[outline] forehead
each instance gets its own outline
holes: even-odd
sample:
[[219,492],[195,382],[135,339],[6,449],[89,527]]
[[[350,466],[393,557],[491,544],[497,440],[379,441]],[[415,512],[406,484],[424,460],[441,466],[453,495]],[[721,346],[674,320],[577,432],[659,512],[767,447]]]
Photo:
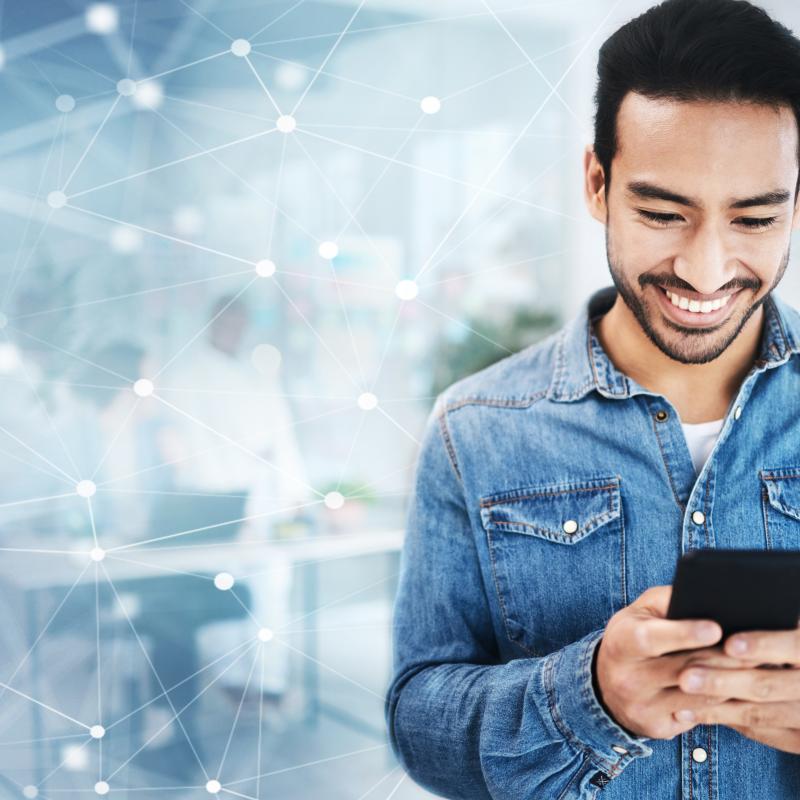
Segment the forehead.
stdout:
[[798,156],[798,131],[793,110],[788,106],[774,107],[752,103],[655,99],[631,92],[623,100],[617,118],[617,153],[614,160],[614,170],[623,172],[632,179],[649,179],[674,186],[678,182],[698,195],[707,195],[716,188],[724,189],[725,195],[762,191],[765,185],[793,187],[797,176]]

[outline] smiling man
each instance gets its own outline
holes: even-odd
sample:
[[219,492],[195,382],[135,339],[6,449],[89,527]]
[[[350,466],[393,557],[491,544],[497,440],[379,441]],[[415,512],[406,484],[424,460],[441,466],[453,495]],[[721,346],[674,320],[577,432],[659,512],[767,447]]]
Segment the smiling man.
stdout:
[[412,779],[444,797],[502,800],[590,800],[790,798],[800,796],[800,631],[743,633],[721,643],[721,629],[711,620],[666,620],[675,563],[681,554],[700,548],[800,549],[800,315],[772,294],[788,266],[792,231],[800,224],[800,41],[761,9],[743,0],[667,0],[621,27],[600,49],[594,143],[584,154],[585,194],[589,212],[605,226],[607,257],[614,285],[592,296],[581,314],[555,335],[453,385],[440,395],[429,418],[416,471],[394,618],[394,672],[385,711],[393,749]]

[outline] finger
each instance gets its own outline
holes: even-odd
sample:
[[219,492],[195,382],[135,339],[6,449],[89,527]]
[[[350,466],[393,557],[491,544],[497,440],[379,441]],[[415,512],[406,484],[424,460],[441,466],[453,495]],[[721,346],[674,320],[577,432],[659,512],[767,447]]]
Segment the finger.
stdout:
[[630,606],[635,607],[647,612],[654,616],[665,618],[666,616],[672,593],[672,586],[668,585],[653,586],[644,591]]
[[[763,728],[776,728],[795,729],[800,728],[800,703],[789,703],[783,702],[763,703],[734,700],[690,710],[694,718],[694,724],[721,724],[730,726],[734,725],[759,730]],[[681,711],[675,714],[676,721],[683,723],[688,722],[688,715]]]
[[794,701],[800,700],[800,670],[773,670],[753,668],[743,669],[721,669],[693,666],[680,672],[678,686],[688,694],[700,694],[763,702]]
[[753,667],[753,664],[725,655],[720,646],[715,646],[677,652],[664,655],[642,664],[641,669],[646,669],[653,676],[654,684],[660,687],[678,687],[681,673],[691,668],[739,669]]
[[710,620],[670,620],[652,617],[632,615],[627,622],[628,628],[625,632],[625,641],[629,654],[634,658],[653,658],[677,651],[691,650],[712,645],[722,638],[722,630],[718,624]]
[[783,664],[800,664],[800,628],[787,631],[755,631],[737,634],[728,638],[724,645],[725,652],[730,655],[742,657],[762,663]]
[[748,738],[778,749],[788,752],[795,753],[800,752],[800,731],[781,728],[763,728],[757,729],[734,725],[730,725],[729,727]]

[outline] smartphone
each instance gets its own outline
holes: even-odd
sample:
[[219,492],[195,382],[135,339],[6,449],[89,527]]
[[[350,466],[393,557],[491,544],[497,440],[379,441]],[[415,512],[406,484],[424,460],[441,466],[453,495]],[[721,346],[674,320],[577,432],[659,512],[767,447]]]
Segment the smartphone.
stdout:
[[800,551],[781,550],[701,549],[691,551],[681,556],[676,568],[671,599],[667,614],[668,619],[698,618],[715,620],[723,628],[723,639],[736,632],[748,630],[789,630],[797,627],[800,615]]

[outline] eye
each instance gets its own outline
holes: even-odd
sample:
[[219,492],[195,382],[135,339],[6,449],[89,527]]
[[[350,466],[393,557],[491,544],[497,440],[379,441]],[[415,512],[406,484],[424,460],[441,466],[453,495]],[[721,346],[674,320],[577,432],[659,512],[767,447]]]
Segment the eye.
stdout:
[[777,217],[766,217],[764,218],[740,218],[738,222],[748,228],[755,229],[759,229],[768,228],[776,222]]
[[647,211],[643,209],[637,209],[639,215],[650,221],[663,226],[669,225],[670,223],[683,220],[680,215],[672,213],[660,213]]
[[[662,226],[667,226],[671,223],[681,221],[682,217],[677,214],[652,212],[641,209],[637,209],[638,214],[648,220]],[[736,223],[746,228],[753,230],[765,229],[770,227],[776,223],[777,216],[760,218],[756,217],[746,217],[735,220]]]

